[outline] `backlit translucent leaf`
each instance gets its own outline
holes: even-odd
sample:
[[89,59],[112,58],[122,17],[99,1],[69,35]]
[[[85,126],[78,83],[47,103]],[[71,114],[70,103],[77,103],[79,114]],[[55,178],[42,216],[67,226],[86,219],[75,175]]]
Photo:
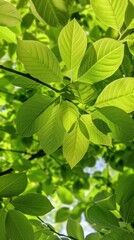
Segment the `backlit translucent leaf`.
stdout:
[[23,214],[18,211],[14,210],[10,210],[7,215],[6,222],[6,228],[7,234],[9,238],[9,239],[14,240],[32,240],[34,239],[34,235],[33,231],[32,226],[28,220]]
[[15,196],[23,192],[25,189],[27,185],[27,181],[26,174],[24,173],[16,173],[14,174],[9,174],[2,176],[0,176],[0,197],[10,197]]
[[[46,108],[50,106],[53,100],[51,97],[42,95],[34,95],[25,102],[23,104],[20,108],[18,112],[17,119],[17,130],[20,135],[26,136],[30,136],[36,132],[37,130],[36,126],[38,126],[37,125],[42,126],[42,122],[40,125],[39,120],[39,118],[42,113],[43,115],[43,111],[47,109]],[[38,124],[37,123],[34,121],[38,121]],[[46,118],[45,121],[47,121]],[[35,126],[35,122],[36,124]],[[38,120],[37,119],[38,117]]]
[[114,216],[114,214],[107,210],[101,207],[96,204],[94,205],[90,208],[89,208],[87,212],[87,216],[89,220],[92,224],[94,223],[98,225],[99,227],[104,228],[112,229],[116,227],[119,227],[118,219]]
[[78,111],[77,107],[72,103],[68,101],[64,101],[61,105],[61,119],[64,127],[67,132],[69,131],[73,124],[77,121],[78,115],[79,114]]
[[74,237],[75,239],[84,240],[84,234],[82,226],[80,225],[79,221],[75,220],[74,220],[70,218],[67,223],[67,234],[70,236]]
[[[62,124],[60,117],[60,106],[58,105],[56,105],[53,109],[50,116],[48,121],[46,123],[44,119],[44,123],[40,131],[38,132],[39,138],[40,143],[42,147],[45,152],[45,153],[50,154],[57,150],[62,144],[64,136],[65,131]],[[42,120],[43,122],[43,117]]]
[[98,129],[93,122],[91,118],[91,115],[87,114],[85,114],[81,116],[81,119],[85,124],[89,134],[89,139],[92,143],[100,145],[112,146],[112,141],[111,137],[109,133],[107,134],[105,134]]
[[90,46],[87,51],[82,61],[80,66],[78,75],[79,77],[78,81],[83,82],[91,83],[92,84],[99,81],[103,80],[111,76],[119,67],[123,59],[124,53],[124,47],[122,43],[116,40],[109,38],[104,38],[97,41],[91,45]]
[[62,203],[67,204],[72,204],[74,199],[73,200],[73,195],[71,191],[66,188],[62,186],[59,186],[57,190],[57,192],[58,196]]
[[64,207],[60,208],[56,213],[55,220],[57,222],[61,222],[66,221],[69,217],[70,213],[70,209],[66,207]]
[[[64,25],[66,24],[69,17],[68,10],[68,9],[70,5],[67,0],[60,0],[56,1],[52,0],[32,0],[33,3],[35,7],[37,12],[46,23],[50,24],[50,25],[55,27],[60,25]],[[73,3],[73,1],[69,1]]]
[[92,117],[94,119],[102,119],[107,124],[110,129],[112,133],[112,136],[115,140],[123,142],[133,140],[134,136],[134,122],[126,112],[116,107],[108,106],[110,107],[104,107],[97,110],[93,112]]
[[16,43],[16,37],[14,33],[8,28],[6,27],[0,26],[0,39],[4,39],[6,42],[11,43]]
[[94,11],[96,15],[102,23],[108,26],[118,30],[120,29],[124,21],[125,17],[125,13],[128,1],[129,0],[123,0],[123,3],[122,0],[91,0],[91,3]]
[[13,206],[14,204],[15,209],[20,211],[24,213],[25,214],[39,216],[37,215],[41,216],[49,212],[53,209],[53,207],[50,201],[44,196],[38,193],[27,193],[29,194],[22,195],[16,198],[12,201]]
[[2,26],[6,26],[10,27],[15,26],[20,23],[21,19],[21,17],[19,13],[15,7],[10,3],[4,0],[0,0],[0,25]]
[[82,132],[80,128],[80,126],[78,122],[77,121],[72,131],[68,133],[66,133],[64,138],[63,145],[63,154],[65,158],[69,164],[72,169],[84,156],[88,149],[89,144],[89,140],[88,139]]
[[49,48],[44,45],[44,44],[37,41],[29,40],[21,40],[23,41],[18,41],[17,50],[17,54],[20,61],[24,64],[25,68],[30,75],[38,79],[43,82],[47,83],[56,82],[60,82],[62,79],[62,77],[59,64],[58,61],[55,56]]
[[100,108],[108,106],[114,106],[122,109],[126,112],[128,113],[134,111],[134,78],[126,77],[128,78],[123,78],[115,80],[105,87],[98,97],[95,104],[95,107]]
[[68,23],[62,30],[60,33],[58,40],[58,44],[61,56],[63,60],[66,65],[72,72],[70,77],[73,79],[73,76],[74,70],[78,68],[83,57],[87,46],[87,40],[86,35],[82,28],[74,18],[73,20]]

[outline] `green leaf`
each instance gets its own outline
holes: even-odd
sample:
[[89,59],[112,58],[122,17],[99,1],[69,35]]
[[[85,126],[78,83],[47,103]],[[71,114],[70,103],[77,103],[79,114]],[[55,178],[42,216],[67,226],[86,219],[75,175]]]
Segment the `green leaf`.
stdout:
[[133,3],[129,1],[128,2],[128,3],[125,15],[125,24],[127,29],[133,29],[134,27],[134,19],[133,15],[134,9],[134,1]]
[[62,145],[65,131],[62,124],[60,117],[60,105],[56,105],[53,109],[50,116],[48,121],[46,122],[45,123],[45,119],[42,118],[43,123],[44,123],[41,129],[38,133],[40,143],[42,147],[46,154],[50,154],[57,150],[61,145]]
[[89,134],[89,141],[90,141],[95,144],[101,145],[112,146],[112,141],[111,137],[109,133],[104,133],[98,129],[94,123],[91,118],[91,115],[87,114],[85,114],[81,116],[81,119],[85,124]]
[[119,227],[118,219],[114,216],[114,214],[107,210],[101,207],[96,204],[94,205],[87,210],[87,216],[89,220],[91,223],[95,223],[97,225],[102,228],[105,228],[112,229],[116,227]]
[[[88,138],[84,135],[82,131],[81,130],[79,121],[78,123],[77,121],[72,131],[68,133],[66,133],[64,138],[63,145],[63,155],[69,164],[72,169],[84,156],[88,149],[89,143],[89,142]],[[84,126],[85,129],[84,130],[87,128]]]
[[21,17],[19,13],[15,7],[10,3],[6,1],[2,0],[0,0],[0,25],[2,26],[6,26],[10,27],[15,26],[19,24],[21,20]]
[[6,228],[7,234],[9,238],[9,239],[14,240],[32,240],[34,239],[34,235],[33,231],[32,226],[26,217],[21,213],[15,210],[10,210],[7,215],[6,222]]
[[0,209],[0,228],[1,230],[0,235],[0,239],[3,240],[7,240],[6,234],[5,223],[7,213],[4,209]]
[[57,222],[61,222],[65,221],[69,218],[70,214],[70,209],[66,207],[63,207],[56,212],[55,221]]
[[59,185],[57,192],[58,196],[62,202],[62,203],[67,204],[72,204],[73,202],[73,193],[72,195],[71,191],[64,187],[60,186]]
[[20,211],[24,213],[25,214],[39,216],[41,216],[49,212],[53,209],[53,207],[50,201],[44,196],[38,193],[27,193],[29,194],[22,195],[16,198],[12,201],[13,206],[14,204],[15,209]]
[[8,28],[6,27],[0,26],[0,39],[4,39],[6,42],[11,43],[16,43],[16,37],[14,33]]
[[134,222],[134,197],[133,197],[128,200],[128,201],[121,205],[120,210],[121,215],[123,218],[125,222],[129,223]]
[[133,121],[128,114],[121,109],[115,107],[109,106],[111,107],[104,107],[97,110],[93,112],[92,117],[94,119],[102,119],[107,124],[110,129],[112,133],[112,136],[115,140],[123,142],[133,140],[134,136],[134,123]]
[[97,205],[104,208],[108,210],[115,210],[116,208],[116,206],[115,195],[112,195],[108,197],[96,202]]
[[105,240],[133,240],[132,234],[128,231],[122,228],[116,228],[118,229],[114,229],[113,232],[112,230],[110,234],[106,234],[103,238],[100,239]]
[[134,56],[134,33],[132,33],[129,37],[129,38],[127,42],[130,53]]
[[67,234],[70,236],[80,240],[84,240],[84,233],[82,228],[79,222],[70,218],[67,223]]
[[[70,5],[67,0],[60,0],[56,1],[50,0],[39,0],[41,1],[36,0],[32,0],[33,3],[35,7],[37,12],[42,19],[47,23],[52,26],[56,27],[61,25],[65,25],[66,24],[69,17],[68,11],[70,6]],[[71,0],[72,4],[74,2]]]
[[54,234],[52,235],[51,235],[46,239],[49,240],[61,240],[61,239],[58,235]]
[[125,175],[121,178],[118,185],[116,189],[116,200],[120,206],[121,205],[122,205],[131,199],[132,199],[132,198],[134,195],[134,187],[133,189],[134,183],[134,175],[130,174],[130,175],[125,176],[127,175]]
[[68,132],[76,121],[77,121],[78,115],[79,114],[78,111],[77,107],[72,103],[68,101],[64,101],[61,105],[60,109],[61,113],[60,114],[63,125],[66,131],[67,132]]
[[100,238],[100,234],[98,233],[92,233],[88,235],[87,235],[85,239],[86,240],[99,240]]
[[13,174],[10,174],[2,176],[0,176],[0,197],[10,197],[15,196],[23,192],[25,189],[27,185],[27,178],[25,173],[17,173]]
[[68,23],[62,30],[59,36],[58,40],[58,44],[61,56],[63,60],[66,65],[71,71],[70,75],[71,79],[73,79],[73,75],[75,70],[78,69],[79,66],[84,55],[87,45],[87,40],[86,35],[82,28],[81,27],[75,19],[74,19]]
[[101,22],[109,27],[113,28],[117,30],[120,30],[122,26],[125,19],[125,13],[128,2],[127,0],[124,0],[122,5],[122,0],[111,0],[113,1],[105,0],[91,0],[91,3],[94,11],[97,17]]
[[103,38],[90,45],[82,61],[79,69],[78,76],[79,76],[78,81],[92,84],[96,82],[101,81],[111,76],[119,67],[120,66],[123,59],[124,53],[124,47],[122,43],[116,40],[109,38]]
[[23,41],[18,41],[17,50],[17,54],[18,58],[24,65],[27,72],[32,76],[36,78],[45,83],[57,82],[61,82],[62,78],[62,77],[59,64],[58,61],[55,56],[49,48],[44,45],[44,44],[37,41],[29,40],[21,40]]
[[100,108],[110,106],[114,106],[120,108],[126,112],[129,113],[133,111],[134,111],[134,78],[126,77],[128,78],[121,78],[114,81],[107,85],[103,90],[98,97],[94,106],[98,108]]
[[92,105],[93,100],[96,98],[97,92],[96,88],[94,86],[89,84],[89,83],[74,82],[72,83],[68,86],[69,93],[70,92],[72,98],[72,94],[74,98],[74,99],[78,101],[84,105],[85,104]]
[[[37,125],[39,129],[39,127],[42,127],[42,122],[40,122],[41,114],[51,105],[53,100],[51,97],[37,94],[33,96],[25,102],[23,104],[20,108],[17,115],[17,123],[16,121],[17,126],[17,130],[19,134],[26,137],[29,136],[33,135],[37,130]],[[48,119],[45,119],[45,123],[47,120]]]
[[16,86],[23,87],[21,88],[26,88],[30,89],[31,88],[35,88],[39,86],[39,83],[36,82],[31,79],[30,79],[26,77],[20,76],[16,76],[18,77],[13,78],[11,81],[12,84]]

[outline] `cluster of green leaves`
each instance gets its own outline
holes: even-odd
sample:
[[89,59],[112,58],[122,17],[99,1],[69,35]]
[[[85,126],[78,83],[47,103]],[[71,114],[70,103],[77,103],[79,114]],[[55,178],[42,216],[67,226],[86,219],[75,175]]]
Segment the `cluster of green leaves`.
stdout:
[[[0,0],[0,44],[2,48],[0,55],[5,67],[0,66],[3,70],[7,70],[8,74],[2,71],[0,76],[1,80],[1,127],[0,138],[2,142],[1,149],[2,171],[11,166],[10,171],[17,171],[21,172],[1,177],[1,224],[3,231],[3,239],[65,239],[65,236],[56,234],[56,231],[47,225],[42,226],[38,219],[28,220],[23,214],[35,216],[44,215],[52,209],[51,203],[41,193],[52,196],[57,193],[58,197],[64,205],[57,211],[55,219],[57,223],[67,220],[67,233],[70,238],[83,240],[110,239],[133,239],[133,224],[134,220],[133,213],[133,175],[123,177],[121,184],[116,177],[118,187],[113,185],[113,181],[106,172],[95,174],[89,180],[89,175],[84,172],[84,167],[94,165],[99,155],[114,169],[123,171],[125,166],[134,168],[134,164],[128,160],[132,157],[133,143],[127,143],[134,139],[134,124],[133,120],[134,104],[134,72],[133,68],[134,38],[133,30],[134,26],[134,20],[133,16],[134,4],[133,0],[117,0],[108,1],[92,0],[67,1],[63,0],[18,1],[20,2]],[[84,239],[84,232],[79,222],[82,211],[86,219],[99,232],[87,235]],[[29,182],[34,182],[34,192],[22,193],[26,187],[26,175],[22,172],[27,170]],[[78,202],[72,209],[68,206],[74,202],[74,196]],[[25,178],[22,184],[16,177]],[[64,159],[66,159],[72,169],[72,172]],[[10,149],[19,149],[10,153]],[[17,120],[15,115],[18,108]],[[3,153],[4,148],[9,150]],[[12,3],[16,3],[16,9]],[[92,183],[93,189],[89,189]],[[32,159],[36,159],[34,164]],[[40,149],[40,145],[44,153]]]

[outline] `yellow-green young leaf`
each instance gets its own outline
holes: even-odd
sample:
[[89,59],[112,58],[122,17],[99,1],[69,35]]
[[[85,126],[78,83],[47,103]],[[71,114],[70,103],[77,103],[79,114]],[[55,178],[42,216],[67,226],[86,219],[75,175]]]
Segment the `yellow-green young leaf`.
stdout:
[[101,145],[112,146],[112,139],[110,135],[110,133],[106,133],[106,134],[99,130],[95,125],[91,118],[91,115],[87,114],[85,114],[81,116],[81,119],[85,124],[89,134],[89,141],[90,141],[95,144]]
[[30,75],[38,79],[43,82],[47,83],[56,82],[60,82],[62,79],[62,77],[59,64],[58,61],[55,56],[49,48],[44,45],[44,44],[37,41],[29,40],[21,40],[23,41],[18,41],[17,50],[17,55],[19,60],[24,64],[25,68]]
[[79,222],[80,221],[74,220],[70,218],[67,223],[67,231],[68,235],[80,240],[84,240],[84,232],[82,227]]
[[77,120],[79,113],[77,107],[72,103],[68,101],[66,101],[62,103],[60,108],[61,112],[60,114],[63,125],[67,133],[69,131],[72,126]]
[[57,150],[62,144],[64,136],[65,131],[63,127],[63,125],[61,121],[60,114],[60,105],[56,105],[53,109],[49,118],[47,122],[44,121],[42,116],[42,123],[44,123],[42,127],[39,131],[38,134],[40,143],[42,147],[45,152],[45,153],[50,154]]
[[[87,45],[87,38],[85,33],[79,23],[74,19],[71,21],[62,29],[58,39],[58,44],[61,56],[68,69],[72,70],[72,75],[74,72],[79,66],[84,55]],[[73,78],[73,76],[70,77]]]
[[15,26],[21,22],[21,17],[19,13],[15,7],[10,3],[4,0],[0,0],[0,25],[2,26],[6,26],[10,27]]
[[41,216],[49,212],[53,209],[53,207],[50,201],[44,196],[38,193],[27,193],[29,194],[22,195],[16,198],[12,201],[13,206],[14,204],[15,209],[20,211],[24,213],[25,214],[39,216]]
[[57,190],[57,192],[58,196],[62,203],[67,204],[72,204],[73,202],[73,195],[71,191],[64,187],[60,186],[59,186]]
[[128,0],[123,0],[123,3],[122,0],[91,0],[91,3],[94,11],[96,15],[102,23],[108,26],[118,30],[121,28],[125,19],[125,13],[128,2]]
[[97,110],[92,113],[92,119],[99,119],[103,120],[107,124],[111,131],[112,136],[116,141],[123,142],[129,141],[134,139],[134,122],[126,112],[119,108],[111,106],[107,107],[104,107]]
[[9,28],[1,26],[0,27],[0,39],[4,39],[6,42],[11,43],[16,43],[16,36],[14,32],[13,34],[13,30],[12,32]]
[[92,84],[96,82],[101,81],[109,77],[118,69],[122,62],[124,55],[124,47],[122,43],[116,40],[109,38],[104,38],[97,41],[91,45],[90,46],[87,51],[82,61],[79,69],[78,76],[79,76],[78,81],[83,82],[91,83]]
[[3,208],[1,209],[0,210],[0,230],[1,228],[0,235],[0,239],[3,240],[7,240],[6,234],[5,223],[7,213]]
[[[44,115],[43,111],[45,111],[51,104],[53,100],[52,98],[48,96],[40,95],[37,94],[33,96],[25,102],[23,104],[20,108],[17,115],[17,130],[19,134],[26,137],[29,136],[33,135],[41,126],[42,128],[42,122],[40,121],[41,115]],[[45,124],[47,120],[45,117]],[[49,118],[49,113],[48,116]]]
[[6,230],[8,238],[12,240],[32,240],[34,239],[34,235],[32,225],[31,225],[29,220],[20,212],[15,210],[11,210],[7,213],[6,222]]
[[9,174],[2,176],[0,176],[0,198],[3,197],[10,197],[15,196],[23,192],[25,189],[27,185],[27,178],[25,173],[15,173],[13,174]]
[[98,97],[94,106],[97,108],[100,108],[110,106],[114,106],[120,108],[126,112],[129,113],[134,111],[134,78],[126,77],[128,78],[123,78],[115,80],[105,87]]
[[[43,20],[50,25],[55,27],[60,25],[64,25],[66,24],[69,17],[68,8],[69,10],[70,5],[67,0],[60,0],[56,1],[50,0],[32,0],[33,3],[37,12],[42,19]],[[69,1],[73,3],[73,1]]]
[[[88,139],[81,130],[79,123],[80,122],[76,122],[76,123],[72,131],[68,133],[66,133],[64,138],[63,145],[63,154],[65,158],[69,164],[72,169],[84,156],[88,149],[89,144],[89,140]],[[84,127],[86,128],[85,125]]]

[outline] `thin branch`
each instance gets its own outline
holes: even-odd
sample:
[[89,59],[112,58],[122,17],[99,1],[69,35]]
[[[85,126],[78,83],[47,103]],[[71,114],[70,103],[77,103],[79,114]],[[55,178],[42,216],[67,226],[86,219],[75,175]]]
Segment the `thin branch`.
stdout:
[[0,69],[2,69],[9,72],[22,76],[30,79],[37,83],[38,83],[45,86],[50,89],[58,93],[62,92],[61,91],[55,88],[50,85],[43,82],[38,79],[31,76],[30,74],[26,74],[10,68],[6,67],[2,65],[0,65]]
[[8,149],[0,148],[0,151],[6,151],[18,153],[26,154],[31,155],[30,153],[24,151],[12,149]]
[[69,238],[73,240],[78,240],[78,239],[71,236],[65,235],[66,234],[61,234],[56,231],[48,224],[44,222],[41,218],[37,216],[37,218],[41,221],[44,226],[45,224],[47,228],[48,227],[50,231],[56,234],[61,237]]

